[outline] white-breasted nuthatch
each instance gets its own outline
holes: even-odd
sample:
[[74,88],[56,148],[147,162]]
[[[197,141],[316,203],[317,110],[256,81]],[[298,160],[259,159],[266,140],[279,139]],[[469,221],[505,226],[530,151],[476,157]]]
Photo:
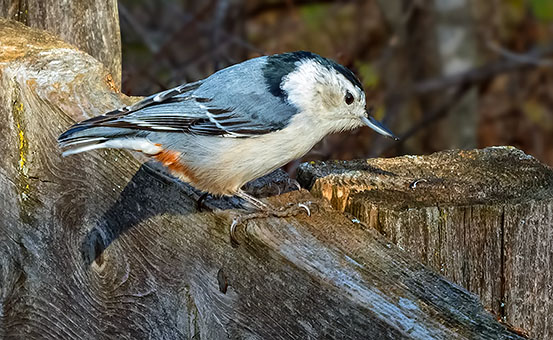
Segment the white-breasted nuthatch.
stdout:
[[184,181],[203,191],[218,195],[236,195],[259,207],[264,204],[243,192],[241,188],[245,183],[260,177],[307,153],[317,142],[330,133],[353,129],[365,125],[386,136],[395,138],[391,132],[367,113],[363,87],[354,73],[342,65],[313,53],[301,51],[254,58],[218,71],[206,79],[182,85],[150,96],[134,104],[76,124],[60,136],[58,140],[66,155],[102,148],[118,148],[139,151],[159,161]]

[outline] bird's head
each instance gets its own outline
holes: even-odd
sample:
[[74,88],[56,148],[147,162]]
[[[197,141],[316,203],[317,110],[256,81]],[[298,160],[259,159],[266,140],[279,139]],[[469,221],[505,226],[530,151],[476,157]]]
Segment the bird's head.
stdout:
[[300,51],[269,56],[264,71],[270,90],[273,94],[281,97],[297,108],[300,114],[312,116],[314,122],[324,125],[329,132],[335,132],[347,130],[366,125],[382,135],[397,139],[389,129],[372,117],[366,108],[365,93],[361,83],[351,70],[331,60],[310,52]]

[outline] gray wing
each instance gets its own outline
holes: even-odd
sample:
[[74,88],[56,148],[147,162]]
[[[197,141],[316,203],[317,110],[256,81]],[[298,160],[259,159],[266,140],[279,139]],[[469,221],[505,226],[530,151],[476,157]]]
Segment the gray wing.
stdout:
[[258,57],[227,68],[217,72],[205,80],[199,88],[194,92],[195,96],[210,99],[204,105],[209,113],[212,121],[225,130],[233,134],[246,135],[254,135],[263,134],[282,129],[287,126],[291,118],[299,112],[296,107],[286,102],[284,98],[273,95],[269,90],[269,86],[266,82],[263,69],[268,57]]
[[248,137],[269,133],[284,128],[296,113],[297,109],[280,98],[270,94],[265,83],[262,70],[266,57],[259,57],[224,69],[201,81],[184,85],[150,96],[135,104],[80,123],[68,131],[85,127],[98,126],[155,131],[180,132],[206,135]]

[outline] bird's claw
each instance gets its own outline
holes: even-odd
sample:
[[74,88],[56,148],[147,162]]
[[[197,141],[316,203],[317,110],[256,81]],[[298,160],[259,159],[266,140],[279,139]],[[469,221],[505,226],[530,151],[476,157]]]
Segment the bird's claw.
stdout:
[[241,217],[234,217],[230,227],[230,236],[231,244],[234,245],[239,245],[239,243],[236,236],[236,229],[238,225],[242,222],[241,219]]
[[296,215],[300,210],[305,210],[309,218],[311,215],[311,208],[309,208],[313,205],[316,206],[316,204],[310,201],[306,201],[308,202],[294,204],[296,203],[290,203],[288,207],[287,208],[283,208],[274,216],[283,217]]
[[302,188],[300,183],[295,179],[288,178],[290,179],[288,180],[290,185],[294,187],[298,190],[301,190]]
[[313,205],[313,202],[309,201],[304,203],[292,204],[289,207],[285,207],[279,210],[268,210],[256,212],[234,217],[232,222],[230,226],[230,236],[231,244],[235,245],[239,245],[237,238],[237,227],[241,224],[249,220],[258,218],[271,217],[269,216],[278,217],[284,217],[295,216],[301,211],[306,210],[307,216],[311,217],[311,211],[310,206]]
[[[308,204],[300,203],[299,202],[298,207],[305,209],[307,213],[307,216],[311,217],[311,212],[308,206],[306,205]],[[309,205],[312,202],[308,202]]]

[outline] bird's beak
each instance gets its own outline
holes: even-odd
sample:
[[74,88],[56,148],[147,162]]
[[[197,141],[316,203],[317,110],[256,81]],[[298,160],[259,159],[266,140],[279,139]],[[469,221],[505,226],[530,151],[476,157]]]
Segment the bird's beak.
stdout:
[[361,118],[362,122],[375,131],[383,135],[393,139],[397,141],[400,139],[392,133],[388,128],[369,114],[367,114],[367,116]]

